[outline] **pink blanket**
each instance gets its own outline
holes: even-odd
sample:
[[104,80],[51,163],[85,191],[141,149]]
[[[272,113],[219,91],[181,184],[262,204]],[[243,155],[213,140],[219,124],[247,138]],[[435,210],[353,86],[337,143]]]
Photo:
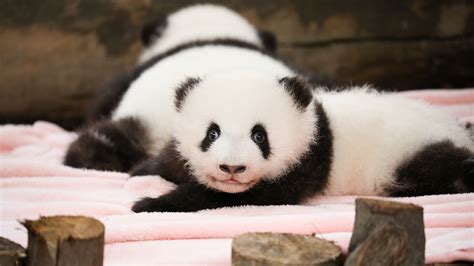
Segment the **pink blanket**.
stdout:
[[[303,234],[316,234],[324,238],[336,241],[346,250],[350,239],[354,218],[354,197],[316,197],[308,206],[274,206],[258,207],[252,206],[206,210],[195,213],[147,213],[135,214],[130,211],[131,203],[143,196],[157,196],[171,189],[175,186],[158,177],[140,177],[129,179],[127,174],[75,169],[60,164],[67,146],[75,137],[75,133],[69,133],[50,123],[38,122],[31,126],[18,126],[6,125],[0,127],[0,198],[1,204],[0,235],[24,245],[28,242],[26,231],[17,221],[24,219],[34,219],[40,216],[63,214],[92,216],[101,220],[106,227],[105,265],[130,264],[182,264],[229,265],[231,261],[231,238],[245,232],[287,232]],[[474,193],[468,194],[446,195],[391,199],[404,202],[412,202],[423,206],[427,239],[426,248],[426,262],[448,262],[458,260],[474,260]],[[429,91],[402,93],[408,97],[421,98],[441,106],[464,122],[474,122],[474,89],[453,91]]]

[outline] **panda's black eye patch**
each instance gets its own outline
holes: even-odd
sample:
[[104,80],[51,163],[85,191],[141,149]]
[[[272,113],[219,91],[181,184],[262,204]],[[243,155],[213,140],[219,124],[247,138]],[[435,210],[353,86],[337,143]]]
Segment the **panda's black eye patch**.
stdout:
[[201,151],[205,152],[209,149],[213,142],[219,138],[221,133],[219,126],[215,123],[211,123],[207,130],[206,135],[202,141],[201,142],[201,146],[200,144]]
[[252,128],[251,133],[251,138],[253,142],[255,142],[261,151],[262,155],[267,160],[271,153],[270,146],[268,138],[266,129],[261,124],[257,124]]

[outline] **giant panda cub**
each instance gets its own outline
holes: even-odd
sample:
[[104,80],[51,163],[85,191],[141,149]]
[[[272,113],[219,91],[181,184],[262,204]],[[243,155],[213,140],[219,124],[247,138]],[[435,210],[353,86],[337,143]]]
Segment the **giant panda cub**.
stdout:
[[316,91],[313,97],[311,88],[302,80],[294,77],[277,79],[271,74],[265,75],[253,72],[230,72],[193,79],[178,89],[175,104],[178,113],[173,142],[169,151],[143,163],[134,170],[135,174],[149,174],[158,173],[172,177],[174,161],[179,159],[189,172],[176,177],[174,181],[178,186],[174,191],[157,198],[144,198],[133,206],[133,211],[190,211],[227,206],[254,205],[299,204],[317,195],[355,195],[410,196],[432,194],[469,192],[474,190],[474,177],[473,142],[455,120],[439,110],[426,104],[392,95],[379,94],[367,88],[354,88],[348,91],[336,93]]
[[[455,119],[428,104],[391,95],[380,94],[367,87],[355,88],[341,92],[327,92],[322,88],[313,88],[293,70],[267,52],[257,32],[233,12],[223,8],[214,6],[195,6],[178,12],[167,18],[167,28],[160,29],[160,35],[143,55],[144,61],[139,67],[140,73],[114,91],[123,91],[114,105],[112,100],[103,100],[102,109],[110,110],[111,118],[97,123],[84,130],[70,147],[65,160],[66,164],[78,167],[130,171],[131,175],[158,175],[177,184],[176,189],[160,197],[140,199],[132,208],[134,212],[157,211],[193,211],[226,206],[300,204],[317,195],[350,195],[410,196],[432,194],[470,192],[474,190],[474,144],[464,129],[458,126]],[[179,21],[183,23],[199,14],[207,15],[201,26],[199,41],[195,43],[196,34],[186,38],[189,28],[172,26]],[[231,41],[222,41],[228,32],[217,30],[227,19],[236,23],[231,29],[241,27]],[[161,49],[162,43],[176,45]],[[220,23],[211,20],[213,13]],[[206,27],[210,27],[208,37],[205,33]]]

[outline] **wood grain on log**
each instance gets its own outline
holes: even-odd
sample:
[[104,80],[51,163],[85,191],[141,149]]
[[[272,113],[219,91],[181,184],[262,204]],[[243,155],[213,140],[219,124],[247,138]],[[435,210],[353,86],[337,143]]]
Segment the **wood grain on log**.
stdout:
[[28,236],[27,259],[28,265],[51,266],[61,265],[82,266],[82,265],[99,266],[103,264],[104,234],[104,226],[97,220],[89,217],[77,216],[54,216],[52,217],[43,217],[38,220],[33,221],[27,220],[23,224],[28,230]]
[[382,265],[424,265],[425,242],[425,238],[423,218],[423,208],[417,205],[371,199],[365,199],[361,198],[356,200],[356,217],[352,236],[349,247],[349,256],[346,262],[347,265],[368,265],[370,262]]
[[232,245],[232,265],[328,265],[342,265],[341,248],[337,246],[332,242],[321,239],[316,237],[290,234],[262,233],[247,233],[234,238]]
[[20,245],[5,238],[1,237],[0,238],[0,265],[3,266],[20,266],[24,265],[26,256],[26,252],[24,248]]

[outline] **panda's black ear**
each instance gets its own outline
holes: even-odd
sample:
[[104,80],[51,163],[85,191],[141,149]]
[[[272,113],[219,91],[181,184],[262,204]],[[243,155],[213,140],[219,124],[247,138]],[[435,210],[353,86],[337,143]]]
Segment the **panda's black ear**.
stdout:
[[259,30],[258,33],[258,35],[262,44],[263,44],[264,48],[270,52],[276,52],[277,48],[277,39],[273,32],[263,30]]
[[304,78],[297,76],[293,77],[286,77],[279,79],[279,82],[285,89],[292,98],[296,107],[301,111],[305,111],[308,106],[311,102],[313,98],[312,90],[310,85]]
[[144,24],[142,27],[141,34],[141,39],[144,46],[149,46],[155,40],[161,36],[161,35],[164,31],[167,25],[167,18],[165,17],[163,18],[157,19]]
[[193,77],[195,78],[188,78],[183,82],[179,85],[175,92],[175,107],[178,112],[181,111],[184,101],[186,97],[192,89],[196,87],[196,85],[200,83],[201,79],[197,77]]

